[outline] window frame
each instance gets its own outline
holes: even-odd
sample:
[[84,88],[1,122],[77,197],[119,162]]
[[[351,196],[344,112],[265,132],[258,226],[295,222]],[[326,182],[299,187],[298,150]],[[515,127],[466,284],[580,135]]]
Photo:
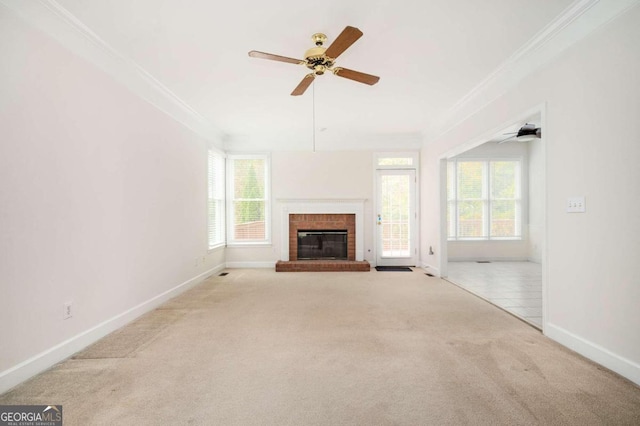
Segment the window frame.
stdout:
[[[227,247],[267,246],[272,245],[272,238],[271,225],[272,215],[271,208],[272,204],[271,197],[271,159],[269,154],[261,153],[254,153],[250,154],[244,153],[228,153],[226,161],[227,167],[226,181],[227,199]],[[234,208],[236,199],[234,189],[234,160],[259,159],[264,160],[264,198],[262,200],[265,204],[264,208],[265,216],[265,238],[257,240],[239,240],[234,238],[235,216],[235,212]]]
[[[453,204],[454,215],[452,215],[453,222],[447,217],[447,241],[520,241],[524,240],[523,231],[523,221],[524,217],[523,208],[524,179],[523,172],[523,158],[505,157],[477,158],[466,157],[447,160],[447,213]],[[460,199],[458,189],[458,164],[462,162],[474,162],[483,163],[482,188],[482,198],[471,200],[482,201],[483,205],[482,221],[483,235],[478,237],[459,237],[459,202],[468,201],[472,199]],[[515,236],[491,236],[491,230],[492,201],[504,201],[504,198],[497,198],[492,197],[491,163],[510,162],[516,163],[518,174],[516,178],[516,196],[505,200],[513,200],[515,204]],[[450,182],[454,182],[453,198],[451,198],[451,192],[448,187]],[[455,173],[452,180],[449,175],[451,163]],[[452,237],[452,229],[456,232]]]
[[[216,149],[209,147],[207,155],[207,230],[208,252],[210,252],[226,246],[226,155],[222,152]],[[220,235],[220,239],[216,240],[212,239],[213,232],[211,227],[215,226],[212,222],[212,201],[222,204],[219,210],[220,218],[218,234]],[[216,178],[222,180],[215,185],[212,177],[213,161],[218,160],[222,170],[214,170],[217,174]]]

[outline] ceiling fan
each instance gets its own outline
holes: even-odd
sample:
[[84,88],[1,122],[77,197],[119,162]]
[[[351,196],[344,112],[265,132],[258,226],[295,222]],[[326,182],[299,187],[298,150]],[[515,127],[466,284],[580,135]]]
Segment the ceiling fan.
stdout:
[[364,34],[358,28],[347,26],[327,49],[323,45],[327,39],[326,35],[319,33],[313,34],[312,39],[315,43],[316,47],[309,49],[305,52],[304,59],[297,59],[261,52],[253,50],[248,53],[250,57],[303,65],[313,72],[307,74],[293,91],[290,95],[295,96],[302,95],[314,80],[316,76],[321,75],[328,71],[332,72],[334,75],[369,85],[374,85],[379,81],[379,77],[341,67],[335,67],[335,60],[356,41]]
[[505,135],[511,134],[512,135],[497,142],[499,145],[515,138],[516,141],[523,142],[529,141],[533,140],[537,138],[541,138],[542,133],[540,127],[536,127],[535,124],[525,123],[517,132],[513,132],[505,133]]

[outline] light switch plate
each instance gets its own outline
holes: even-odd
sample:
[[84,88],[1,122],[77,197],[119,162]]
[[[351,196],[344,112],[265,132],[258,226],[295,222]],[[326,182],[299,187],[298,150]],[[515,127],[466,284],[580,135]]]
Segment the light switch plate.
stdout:
[[584,196],[577,196],[573,197],[569,197],[567,200],[567,204],[566,211],[569,213],[582,213],[586,212],[586,201]]

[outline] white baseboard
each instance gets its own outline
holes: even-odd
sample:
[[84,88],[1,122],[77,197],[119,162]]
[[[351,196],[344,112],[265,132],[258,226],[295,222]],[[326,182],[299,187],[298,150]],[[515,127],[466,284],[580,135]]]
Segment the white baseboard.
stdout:
[[249,262],[242,261],[238,262],[226,262],[226,267],[229,268],[275,268],[276,261],[259,261]]
[[484,257],[478,256],[480,257],[467,257],[449,258],[448,261],[451,262],[475,262],[480,261],[501,262],[528,262],[530,259],[523,257],[499,257],[501,258],[493,257]]
[[422,261],[420,266],[427,272],[437,277],[440,277],[440,273],[438,268],[431,265],[423,261]]
[[111,318],[32,357],[0,373],[0,394],[5,392],[32,377],[44,371],[97,341],[103,337],[129,323],[135,319],[159,306],[163,303],[194,286],[210,276],[225,269],[224,263],[206,271],[174,287]]
[[547,323],[544,328],[545,335],[555,341],[599,364],[617,373],[640,386],[640,364],[620,356],[602,347],[587,340],[553,324]]

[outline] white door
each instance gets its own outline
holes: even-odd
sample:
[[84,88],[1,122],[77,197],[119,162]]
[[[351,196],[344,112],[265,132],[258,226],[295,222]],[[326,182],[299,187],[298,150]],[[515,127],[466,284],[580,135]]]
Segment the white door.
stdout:
[[416,231],[416,172],[412,168],[402,170],[377,170],[377,208],[376,212],[377,246],[376,263],[380,266],[415,266],[417,258]]

